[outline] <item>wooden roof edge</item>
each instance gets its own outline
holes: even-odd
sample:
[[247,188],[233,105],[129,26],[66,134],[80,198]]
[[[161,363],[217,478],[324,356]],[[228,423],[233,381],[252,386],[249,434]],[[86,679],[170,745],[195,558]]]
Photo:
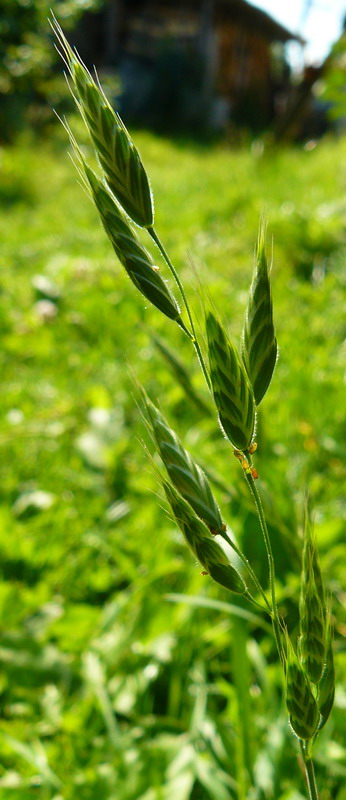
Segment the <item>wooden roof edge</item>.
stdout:
[[260,27],[265,29],[272,37],[273,41],[282,41],[280,42],[296,41],[302,45],[306,45],[306,40],[298,34],[290,31],[266,12],[246,0],[221,0],[219,4],[224,6],[234,10],[239,14],[251,13],[253,21],[257,21]]

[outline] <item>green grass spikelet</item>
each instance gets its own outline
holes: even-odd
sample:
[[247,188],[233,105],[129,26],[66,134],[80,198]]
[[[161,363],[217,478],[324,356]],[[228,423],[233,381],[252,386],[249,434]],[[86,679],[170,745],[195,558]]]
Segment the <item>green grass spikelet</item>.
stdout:
[[99,212],[103,226],[112,244],[116,254],[133,283],[148,300],[164,314],[184,328],[180,315],[180,309],[174,297],[156,269],[149,254],[142,245],[120,208],[116,203],[105,184],[88,165],[79,151],[78,156],[82,164],[94,202]]
[[318,555],[309,520],[307,515],[306,519],[303,555],[303,564],[301,580],[300,611],[300,632],[299,645],[302,665],[310,681],[316,684],[320,681],[325,664],[326,652],[326,610],[321,572],[319,564]]
[[326,658],[323,673],[319,685],[318,703],[321,716],[319,727],[319,731],[326,724],[333,706],[335,693],[335,669],[334,664],[333,641],[331,625],[329,620],[326,638]]
[[196,463],[188,452],[182,445],[175,433],[168,425],[154,404],[144,395],[147,416],[160,454],[169,476],[175,488],[192,507],[199,518],[204,521],[211,531],[215,533],[221,530],[223,525],[219,508],[213,495],[207,478],[202,470]]
[[228,561],[227,557],[221,547],[212,537],[207,527],[197,515],[189,504],[179,493],[172,484],[167,481],[163,480],[163,487],[168,501],[176,521],[181,530],[188,545],[205,570],[215,581],[234,593],[243,594],[247,591],[243,580],[237,571]]
[[271,291],[265,248],[265,230],[262,225],[259,234],[254,273],[249,295],[249,299],[247,308],[242,337],[241,356],[252,386],[257,407],[263,398],[270,384],[277,358],[277,343],[274,330]]
[[75,99],[88,129],[101,167],[109,187],[130,218],[141,227],[149,228],[153,225],[154,215],[152,195],[147,175],[138,152],[128,132],[119,115],[114,111],[103,92],[77,54],[70,46],[57,22],[53,19],[53,29],[63,50],[64,54],[76,94]]
[[235,447],[242,451],[248,448],[254,435],[255,423],[255,405],[252,390],[244,368],[234,347],[221,324],[211,310],[206,317],[206,327],[208,342],[210,373],[214,399],[218,411],[220,424],[227,437]]
[[320,716],[319,710],[306,675],[299,663],[291,643],[287,638],[288,650],[286,684],[286,702],[290,717],[290,724],[293,730],[300,739],[305,740],[310,740],[314,735],[318,727]]

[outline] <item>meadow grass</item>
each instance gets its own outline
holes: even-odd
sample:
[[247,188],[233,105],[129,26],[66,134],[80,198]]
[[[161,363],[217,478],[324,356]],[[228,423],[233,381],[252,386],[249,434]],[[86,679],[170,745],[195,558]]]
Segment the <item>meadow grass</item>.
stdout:
[[[146,435],[135,401],[127,364],[134,364],[138,378],[160,405],[192,454],[217,478],[213,490],[228,512],[228,521],[264,584],[267,578],[266,556],[238,469],[212,419],[186,397],[150,336],[151,327],[186,359],[193,384],[207,404],[208,397],[187,337],[144,301],[114,257],[88,198],[81,192],[67,158],[65,141],[59,132],[49,145],[25,140],[2,152],[1,281],[0,311],[2,324],[1,514],[3,711],[1,794],[4,798],[116,798],[126,800],[246,798],[246,774],[254,775],[260,797],[295,798],[304,795],[304,781],[297,770],[272,637],[261,616],[238,600],[228,605],[226,591],[202,577],[172,521],[160,510],[155,479],[139,440]],[[266,151],[185,145],[138,132],[135,136],[155,192],[157,227],[199,313],[198,281],[208,282],[215,303],[220,295],[232,334],[237,337],[243,323],[260,212],[269,213],[268,235],[274,239],[273,298],[281,359],[258,421],[261,449],[256,462],[266,491],[264,499],[277,567],[277,596],[291,629],[298,621],[301,537],[300,522],[305,490],[309,486],[322,565],[334,598],[338,690],[334,714],[316,745],[316,764],[324,784],[323,800],[345,800],[344,684],[346,667],[343,648],[344,526],[344,389],[340,377],[344,360],[344,288],[345,142],[325,140],[312,149]]]

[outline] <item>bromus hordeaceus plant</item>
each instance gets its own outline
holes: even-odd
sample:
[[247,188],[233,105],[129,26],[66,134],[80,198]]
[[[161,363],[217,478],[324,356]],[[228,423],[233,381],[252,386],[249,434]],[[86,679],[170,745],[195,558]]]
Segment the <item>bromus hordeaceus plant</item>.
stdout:
[[[91,137],[99,167],[98,175],[88,164],[65,122],[76,156],[78,170],[99,214],[103,226],[118,258],[133,284],[156,309],[181,327],[194,347],[214,405],[215,416],[239,463],[256,508],[267,554],[269,571],[269,591],[268,596],[250,563],[230,534],[212,491],[209,479],[180,441],[159,410],[142,389],[142,400],[147,427],[167,473],[161,480],[163,491],[174,519],[205,574],[235,595],[241,595],[270,616],[277,648],[284,674],[290,727],[300,743],[310,800],[317,800],[318,796],[312,759],[312,748],[315,738],[328,719],[333,704],[335,677],[334,672],[331,622],[311,523],[306,513],[299,610],[299,635],[294,640],[281,618],[276,598],[275,565],[267,524],[257,484],[258,473],[252,461],[255,451],[256,411],[270,385],[277,358],[277,344],[274,330],[270,278],[265,249],[265,226],[261,224],[257,245],[254,272],[250,290],[239,352],[231,340],[222,319],[210,306],[205,313],[206,356],[198,339],[192,314],[182,282],[155,230],[153,199],[147,174],[137,150],[119,115],[113,110],[99,85],[67,42],[55,18],[51,24],[59,42],[68,71],[72,93]],[[175,282],[182,301],[182,308],[138,237],[133,224],[145,229],[157,246]],[[228,555],[232,550],[234,554],[234,564]],[[186,372],[183,383],[190,380]]]

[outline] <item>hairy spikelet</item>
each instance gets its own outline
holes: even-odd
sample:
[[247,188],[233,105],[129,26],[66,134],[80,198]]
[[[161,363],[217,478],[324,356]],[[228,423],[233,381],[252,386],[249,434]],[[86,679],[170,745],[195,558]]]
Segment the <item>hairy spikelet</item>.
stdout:
[[224,329],[212,311],[209,311],[206,318],[206,326],[211,380],[214,399],[218,411],[220,423],[227,437],[235,447],[242,451],[246,450],[250,444],[254,433],[255,421],[255,408],[252,390],[247,375],[236,350],[229,339]]
[[308,680],[296,657],[291,643],[287,640],[288,644],[287,663],[286,703],[290,716],[290,723],[293,730],[300,739],[307,740],[311,739],[314,735],[318,727],[320,717],[319,710]]
[[264,239],[265,232],[262,226],[259,235],[255,266],[243,331],[241,353],[244,364],[252,386],[256,405],[259,405],[267,390],[271,380],[277,357],[277,343],[274,330],[271,293]]
[[326,650],[326,611],[322,579],[317,552],[309,521],[307,516],[306,523],[303,556],[303,565],[301,581],[300,612],[300,636],[299,643],[301,660],[303,668],[310,681],[316,684],[320,681],[325,664]]
[[142,245],[128,221],[106,186],[88,165],[79,152],[79,157],[83,167],[93,199],[100,215],[103,226],[112,244],[116,254],[123,265],[129,277],[140,292],[157,308],[164,314],[175,321],[185,330],[185,326],[181,319],[179,307],[175,299],[155,267],[149,254]]
[[203,471],[194,461],[189,453],[184,449],[175,433],[168,425],[158,410],[145,394],[144,394],[147,416],[163,462],[174,486],[181,495],[192,507],[198,517],[204,521],[212,533],[216,534],[223,529],[222,520],[218,506],[210,488],[209,483]]
[[153,223],[153,203],[148,178],[139,155],[120,117],[112,108],[104,94],[82,62],[78,54],[69,45],[58,23],[55,19],[52,26],[62,48],[73,83],[74,95],[92,139],[99,162],[111,190],[126,212],[134,222],[143,227],[151,227]]
[[326,660],[322,676],[319,685],[319,694],[318,703],[321,716],[319,727],[320,730],[326,724],[334,703],[335,687],[335,671],[334,664],[333,643],[331,626],[329,622],[327,629],[326,640]]
[[180,528],[188,545],[207,573],[218,583],[229,590],[238,594],[243,594],[246,590],[243,580],[233,566],[229,564],[227,557],[222,549],[212,537],[207,527],[196,514],[192,508],[169,482],[163,480],[163,487],[168,501],[176,521]]

